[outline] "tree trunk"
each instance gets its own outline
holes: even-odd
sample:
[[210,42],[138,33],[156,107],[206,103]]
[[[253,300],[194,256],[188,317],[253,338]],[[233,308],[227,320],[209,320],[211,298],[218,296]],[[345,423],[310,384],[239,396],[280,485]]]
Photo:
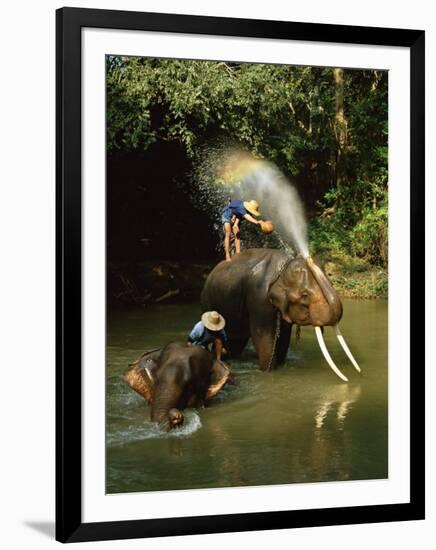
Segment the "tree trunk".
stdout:
[[346,178],[346,159],[347,137],[347,121],[344,112],[344,80],[343,69],[339,68],[335,68],[333,71],[335,86],[335,126],[336,148],[336,186],[339,190]]

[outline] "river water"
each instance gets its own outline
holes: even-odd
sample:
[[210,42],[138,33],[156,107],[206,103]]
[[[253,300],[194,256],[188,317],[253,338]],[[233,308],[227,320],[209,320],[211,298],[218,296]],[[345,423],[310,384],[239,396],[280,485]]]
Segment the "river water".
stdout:
[[326,328],[324,335],[329,350],[336,363],[350,380],[348,384],[338,379],[327,365],[317,344],[313,328],[302,328],[300,342],[296,343],[294,334],[286,365],[271,373],[262,373],[257,368],[253,348],[247,348],[242,357],[229,363],[237,379],[237,386],[227,386],[205,409],[187,411],[184,427],[166,434],[162,433],[149,420],[148,404],[124,383],[121,376],[128,364],[146,349],[161,346],[170,341],[185,340],[187,332],[199,318],[198,304],[158,305],[142,310],[129,310],[110,314],[108,318],[107,376],[107,453],[106,476],[108,493],[162,490],[387,478],[388,474],[387,363],[387,302],[383,300],[365,301],[345,300],[341,331],[362,369],[362,377],[356,373],[337,342],[332,329]]

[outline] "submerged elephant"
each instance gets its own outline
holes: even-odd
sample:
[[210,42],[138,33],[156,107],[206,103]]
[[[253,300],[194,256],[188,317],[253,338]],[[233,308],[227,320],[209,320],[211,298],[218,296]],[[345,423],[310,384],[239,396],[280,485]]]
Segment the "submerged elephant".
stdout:
[[165,429],[173,428],[183,423],[184,418],[181,410],[190,407],[197,408],[203,406],[205,402],[215,396],[229,379],[230,371],[224,363],[214,359],[209,351],[200,346],[188,346],[183,342],[173,342],[163,348],[145,352],[131,365],[124,375],[124,379],[132,388],[149,402],[151,407],[151,420],[160,424]]
[[317,260],[310,257],[289,257],[282,251],[271,249],[249,249],[233,257],[232,261],[223,261],[214,268],[206,280],[201,297],[202,311],[214,309],[220,312],[226,320],[226,330],[232,355],[237,356],[242,352],[250,337],[258,355],[259,365],[262,370],[269,370],[285,360],[290,340],[292,324],[314,326],[320,347],[329,365],[342,380],[347,381],[346,377],[341,373],[332,360],[325,345],[322,333],[322,326],[334,326],[339,340],[344,350],[356,369],[360,370],[337,326],[342,316],[342,304],[339,297]]

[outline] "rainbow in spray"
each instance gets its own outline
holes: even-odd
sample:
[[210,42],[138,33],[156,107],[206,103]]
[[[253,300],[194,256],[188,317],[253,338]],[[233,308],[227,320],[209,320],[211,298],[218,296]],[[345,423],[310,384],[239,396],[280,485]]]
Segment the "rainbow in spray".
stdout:
[[250,176],[253,172],[268,164],[265,160],[257,158],[245,151],[239,150],[228,150],[223,156],[221,164],[217,168],[217,182],[226,185],[237,185]]

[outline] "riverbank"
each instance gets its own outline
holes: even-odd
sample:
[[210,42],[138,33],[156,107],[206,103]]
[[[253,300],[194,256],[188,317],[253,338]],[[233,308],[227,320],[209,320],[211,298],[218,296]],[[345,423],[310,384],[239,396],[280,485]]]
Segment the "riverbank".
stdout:
[[[213,268],[215,264],[210,261],[185,261],[151,260],[134,264],[109,264],[108,277],[108,301],[111,306],[144,306],[155,303],[171,303],[189,301],[198,299],[208,274]],[[343,298],[387,298],[387,271],[354,258],[341,256],[335,257],[325,264],[325,270],[333,285]]]
[[198,300],[207,276],[214,266],[214,262],[200,261],[189,261],[149,260],[135,264],[108,264],[108,303],[113,306],[144,306],[155,303],[169,303]]
[[325,270],[334,287],[342,297],[346,298],[367,299],[374,299],[379,298],[386,299],[388,296],[388,274],[387,270],[367,263],[359,259],[346,256],[335,257],[330,261],[325,264]]

